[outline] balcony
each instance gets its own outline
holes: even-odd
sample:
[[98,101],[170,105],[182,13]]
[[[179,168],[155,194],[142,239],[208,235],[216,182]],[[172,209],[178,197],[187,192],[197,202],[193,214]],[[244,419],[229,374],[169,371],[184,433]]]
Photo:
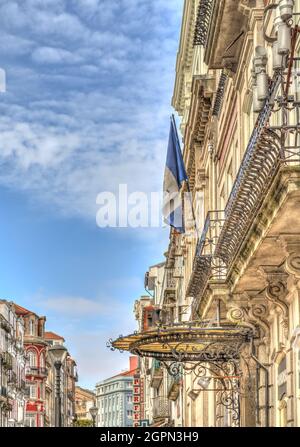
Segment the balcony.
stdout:
[[[219,281],[224,281],[226,278],[226,265],[220,257],[215,256],[215,252],[220,234],[222,230],[225,220],[225,216],[223,211],[212,211],[208,213],[204,226],[202,234],[197,244],[193,267],[193,271],[187,288],[186,295],[196,298],[202,296],[209,280]],[[197,300],[194,300],[193,308],[197,307]]]
[[158,389],[163,379],[163,370],[161,366],[161,362],[155,359],[153,359],[152,362],[151,371],[150,369],[151,383],[151,387]]
[[[294,231],[300,227],[299,214],[300,143],[299,139],[300,119],[300,101],[291,95],[287,97],[282,92],[278,93],[282,87],[280,74],[276,73],[269,85],[269,95],[262,110],[259,114],[224,212],[220,211],[209,213],[200,239],[197,246],[192,274],[187,289],[187,295],[195,298],[193,304],[193,315],[197,314],[200,302],[209,283],[216,282],[235,284],[240,274],[245,276],[240,286],[253,290],[263,289],[266,285],[257,273],[257,265],[280,265],[286,258],[283,248],[279,249],[279,244],[272,244],[271,239],[283,238],[282,243],[293,237],[299,240],[299,231]],[[272,122],[283,123],[272,127]],[[290,216],[290,220],[283,216]],[[289,225],[292,220],[294,225]]]
[[177,279],[178,278],[174,277],[175,269],[173,268],[166,268],[165,270],[165,274],[163,284],[163,288],[164,298],[167,299],[175,300],[176,296]]
[[176,376],[171,376],[170,379],[168,389],[168,399],[172,401],[176,401],[179,395],[180,391],[181,384],[182,382],[182,378],[181,374],[177,374]]
[[[234,284],[243,277],[240,286],[255,290],[266,287],[262,276],[257,274],[257,266],[279,266],[286,260],[287,252],[283,245],[299,241],[299,233],[300,223],[299,219],[300,171],[300,143],[299,139],[300,119],[300,104],[297,96],[289,95],[286,100],[280,89],[280,78],[277,73],[270,84],[269,97],[259,115],[248,145],[225,209],[225,220],[215,250],[215,256],[219,257],[226,264],[228,271],[227,280]],[[272,125],[273,120],[282,124],[276,126]],[[282,243],[272,243],[273,239]]]
[[25,372],[27,377],[29,375],[43,377],[47,377],[48,373],[48,368],[43,367],[39,367],[27,366]]
[[239,8],[239,1],[235,0],[200,0],[194,36],[194,45],[201,45],[205,48],[204,61],[211,69],[227,68],[235,72],[237,66],[242,45],[246,30],[246,18]]
[[153,399],[152,403],[153,419],[161,419],[168,418],[170,415],[170,403],[168,399],[166,398],[161,397],[157,397]]

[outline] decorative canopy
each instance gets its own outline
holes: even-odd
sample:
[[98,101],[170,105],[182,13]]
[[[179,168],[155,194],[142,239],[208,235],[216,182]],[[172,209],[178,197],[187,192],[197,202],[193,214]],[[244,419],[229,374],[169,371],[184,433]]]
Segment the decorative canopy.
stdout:
[[251,329],[227,323],[206,327],[194,322],[192,323],[182,323],[169,326],[154,328],[143,332],[139,332],[126,336],[121,336],[116,340],[110,340],[108,346],[113,350],[128,351],[135,355],[142,357],[151,357],[163,361],[189,362],[200,361],[225,361],[229,359],[238,358],[241,347],[251,338]]

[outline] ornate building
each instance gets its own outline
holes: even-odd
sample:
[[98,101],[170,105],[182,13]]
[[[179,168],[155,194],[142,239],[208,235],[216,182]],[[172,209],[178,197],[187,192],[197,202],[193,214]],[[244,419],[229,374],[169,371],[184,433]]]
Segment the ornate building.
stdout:
[[27,358],[26,367],[27,403],[26,401],[26,418],[25,422],[27,426],[34,427],[44,427],[45,405],[45,385],[48,373],[48,370],[46,365],[47,343],[44,337],[45,325],[46,317],[40,317],[36,314],[18,305],[15,305],[15,310],[17,315],[22,316],[25,324],[24,343]]
[[[172,103],[180,118],[184,157],[195,216],[195,225],[186,225],[186,234],[170,233],[170,243],[163,269],[164,276],[161,294],[154,293],[152,301],[144,305],[149,307],[148,327],[141,325],[142,311],[136,313],[140,324],[139,332],[112,342],[113,348],[127,350],[142,357],[141,369],[146,374],[153,368],[155,380],[147,381],[146,393],[152,401],[156,396],[169,402],[162,424],[192,426],[300,426],[299,394],[300,390],[300,281],[300,108],[299,61],[300,43],[298,23],[300,1],[226,0],[185,0],[181,33],[176,66],[176,77]],[[150,423],[158,423],[152,412]]]
[[25,407],[25,354],[23,342],[24,334],[24,323],[22,318],[15,313],[13,303],[1,299],[0,304],[0,396],[0,426],[9,426],[11,427],[24,425]]
[[[45,332],[45,325],[46,317],[40,317],[35,313],[16,304],[13,304],[14,309],[17,316],[24,321],[24,347],[26,354],[26,366],[25,370],[26,378],[26,396],[25,425],[31,427],[55,426],[55,377],[54,368],[48,356],[48,347],[54,344],[64,344],[64,338],[52,332]],[[72,426],[75,414],[75,383],[78,379],[76,367],[76,362],[68,355],[61,369],[61,404],[62,426]]]

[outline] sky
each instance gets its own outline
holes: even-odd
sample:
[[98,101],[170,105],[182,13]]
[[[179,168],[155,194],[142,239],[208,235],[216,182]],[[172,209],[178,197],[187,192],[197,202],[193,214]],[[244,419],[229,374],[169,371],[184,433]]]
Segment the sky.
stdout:
[[168,230],[160,228],[99,228],[96,223],[97,195],[104,191],[116,192],[120,184],[127,184],[129,192],[140,191],[148,193],[161,190],[167,146],[176,57],[179,39],[183,0],[0,0],[0,67],[6,72],[6,92],[0,94],[0,297],[17,303],[47,317],[46,328],[63,336],[70,352],[78,364],[79,386],[94,388],[95,383],[127,368],[129,356],[108,350],[105,341],[136,330],[133,308],[134,300],[144,293],[144,274],[149,266],[161,261],[167,245]]

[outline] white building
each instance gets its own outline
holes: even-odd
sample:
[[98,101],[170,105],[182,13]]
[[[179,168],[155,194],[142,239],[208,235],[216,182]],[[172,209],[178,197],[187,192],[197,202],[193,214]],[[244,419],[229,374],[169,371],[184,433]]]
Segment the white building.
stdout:
[[0,305],[0,426],[24,426],[25,398],[25,354],[23,341],[24,335],[24,325],[23,318],[17,315],[14,310],[13,303],[4,300],[0,300]]

